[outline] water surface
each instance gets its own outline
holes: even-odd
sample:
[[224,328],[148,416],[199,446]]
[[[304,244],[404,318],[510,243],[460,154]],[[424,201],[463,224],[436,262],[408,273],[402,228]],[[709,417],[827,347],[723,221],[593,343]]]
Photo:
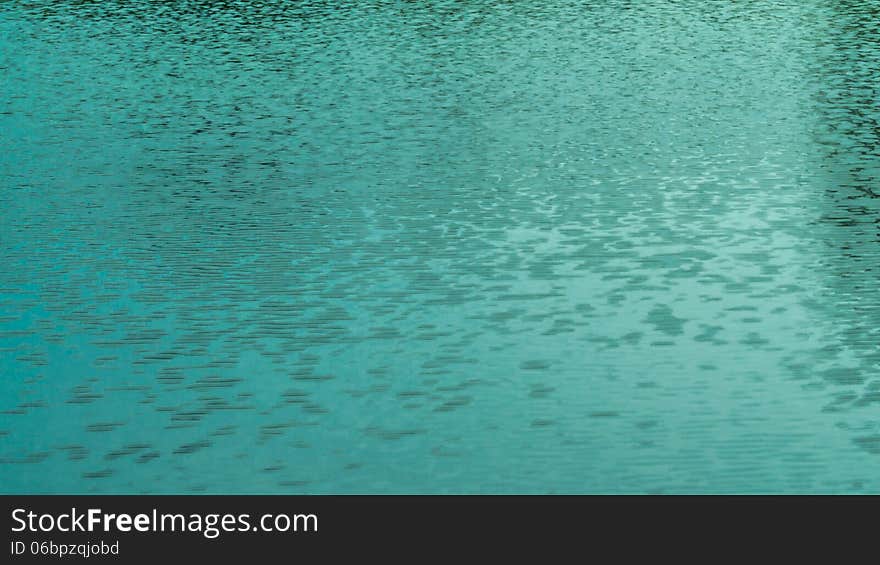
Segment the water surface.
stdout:
[[880,243],[880,9],[873,1],[392,2],[342,7],[320,2],[111,1],[66,3],[35,0],[0,4],[0,490],[7,492],[418,493],[879,492],[880,484],[880,286],[876,285]]

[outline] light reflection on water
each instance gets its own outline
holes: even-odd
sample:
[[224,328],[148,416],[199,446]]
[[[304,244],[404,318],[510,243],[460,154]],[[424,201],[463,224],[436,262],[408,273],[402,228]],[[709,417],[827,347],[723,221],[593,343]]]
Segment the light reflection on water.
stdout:
[[877,492],[880,433],[874,402],[880,400],[880,291],[875,284],[878,252],[880,13],[869,1],[736,3],[604,2],[589,8],[576,3],[400,3],[340,8],[312,2],[12,2],[0,7],[0,207],[0,410],[0,486],[8,492]]

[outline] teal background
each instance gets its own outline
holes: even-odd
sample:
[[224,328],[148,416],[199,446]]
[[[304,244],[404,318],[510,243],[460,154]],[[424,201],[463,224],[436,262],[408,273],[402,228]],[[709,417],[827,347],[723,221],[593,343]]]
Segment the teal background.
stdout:
[[876,283],[880,251],[880,4],[866,0],[514,2],[67,1],[0,2],[0,491],[8,493],[631,493],[880,492],[880,286]]

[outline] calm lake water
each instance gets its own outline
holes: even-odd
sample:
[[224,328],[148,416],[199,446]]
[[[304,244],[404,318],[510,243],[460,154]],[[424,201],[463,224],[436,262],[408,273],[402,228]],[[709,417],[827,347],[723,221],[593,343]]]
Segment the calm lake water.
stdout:
[[4,492],[419,493],[880,492],[880,5],[873,1],[393,2],[341,7],[319,2],[128,1],[12,1],[0,4],[0,488]]

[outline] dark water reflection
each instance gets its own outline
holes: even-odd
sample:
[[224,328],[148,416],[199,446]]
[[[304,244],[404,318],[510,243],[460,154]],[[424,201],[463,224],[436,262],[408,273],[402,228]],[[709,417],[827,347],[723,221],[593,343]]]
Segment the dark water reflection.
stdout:
[[0,142],[2,272],[0,276],[0,482],[6,491],[321,492],[853,492],[878,490],[880,431],[872,413],[880,396],[879,293],[873,282],[878,255],[878,16],[872,2],[815,2],[389,3],[344,7],[314,2],[15,2],[0,8]]
[[[880,382],[876,379],[880,365],[880,295],[877,285],[877,261],[880,255],[880,132],[877,77],[880,72],[880,10],[870,2],[842,2],[834,5],[834,16],[829,35],[819,46],[824,52],[817,74],[816,108],[821,119],[815,131],[815,139],[822,149],[822,158],[817,165],[824,174],[825,190],[818,226],[821,234],[820,244],[825,251],[820,268],[827,273],[827,283],[816,306],[826,310],[835,323],[828,330],[836,339],[817,356],[817,360],[833,359],[837,362],[823,373],[835,394],[835,401],[825,409],[832,411],[847,411],[853,408],[870,408],[880,397]],[[853,430],[855,443],[871,453],[880,452],[880,436],[877,424],[858,411],[859,417],[841,422],[842,427]]]

